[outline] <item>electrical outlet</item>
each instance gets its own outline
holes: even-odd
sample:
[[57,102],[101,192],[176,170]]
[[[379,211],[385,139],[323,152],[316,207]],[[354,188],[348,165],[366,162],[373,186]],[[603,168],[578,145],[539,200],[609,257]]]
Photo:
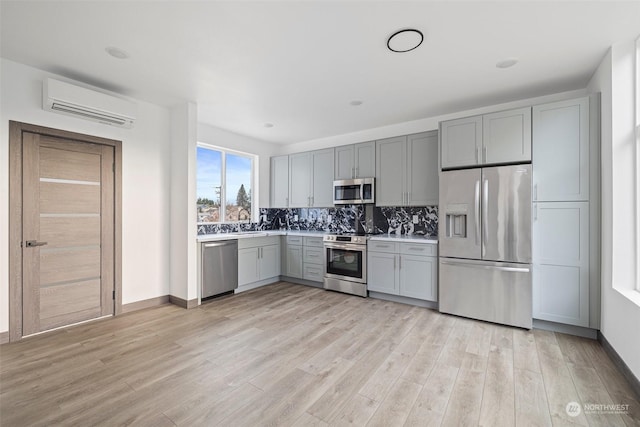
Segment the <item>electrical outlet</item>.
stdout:
[[332,217],[331,215],[327,215],[327,223],[331,223]]
[[413,215],[413,224],[418,224],[419,222],[419,220],[418,215]]
[[298,215],[296,215],[298,214],[294,215],[294,221],[298,221]]

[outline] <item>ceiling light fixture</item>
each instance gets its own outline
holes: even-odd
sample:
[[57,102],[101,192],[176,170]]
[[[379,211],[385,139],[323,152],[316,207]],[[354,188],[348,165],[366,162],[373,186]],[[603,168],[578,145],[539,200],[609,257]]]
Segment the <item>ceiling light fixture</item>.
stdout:
[[129,58],[129,54],[123,50],[119,48],[110,46],[112,47],[110,47],[105,48],[106,52],[113,57],[119,59],[127,59]]
[[509,68],[517,64],[519,60],[517,59],[519,58],[512,57],[511,58],[507,58],[497,62],[496,65],[497,68],[506,69],[504,68]]
[[274,124],[270,123],[265,123],[264,126],[266,128],[270,128],[274,127]]
[[354,100],[349,103],[352,106],[359,106],[363,104],[363,101],[358,100]]
[[420,46],[424,39],[423,33],[421,31],[414,29],[404,29],[394,33],[388,38],[387,45],[388,49],[393,52],[400,53],[408,52],[415,49]]

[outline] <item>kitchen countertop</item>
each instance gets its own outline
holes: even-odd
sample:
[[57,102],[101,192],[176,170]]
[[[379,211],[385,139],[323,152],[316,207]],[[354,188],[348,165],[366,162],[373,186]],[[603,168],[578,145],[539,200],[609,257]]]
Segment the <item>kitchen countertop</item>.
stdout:
[[381,241],[389,241],[411,243],[438,244],[437,237],[418,235],[405,235],[385,234],[380,235],[375,235],[370,237],[370,240]]
[[[197,242],[203,242],[239,239],[258,237],[279,236],[283,236],[287,235],[294,236],[300,236],[319,237],[329,233],[322,231],[288,230],[269,230],[267,231],[253,231],[243,232],[221,233],[202,235],[197,236]],[[395,241],[400,242],[415,243],[438,244],[437,237],[427,237],[420,235],[406,235],[382,234],[380,235],[374,235],[368,238],[372,240]]]

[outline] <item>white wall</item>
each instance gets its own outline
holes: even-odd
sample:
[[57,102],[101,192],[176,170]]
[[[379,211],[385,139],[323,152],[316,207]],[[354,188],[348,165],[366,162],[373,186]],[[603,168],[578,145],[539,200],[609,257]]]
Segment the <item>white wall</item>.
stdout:
[[319,139],[306,141],[279,147],[278,154],[289,154],[299,152],[333,147],[343,145],[423,132],[437,129],[440,121],[515,108],[532,105],[579,97],[586,95],[586,90],[582,89],[522,100],[464,111],[407,122],[340,135]]
[[206,124],[200,123],[198,126],[198,142],[206,143],[224,148],[240,151],[259,156],[258,169],[258,188],[254,189],[254,194],[259,194],[259,208],[265,208],[269,207],[270,175],[270,157],[276,154],[281,149],[279,145],[274,144],[244,136],[220,129]]
[[197,233],[196,210],[196,171],[197,119],[196,104],[188,103],[174,107],[171,111],[171,255],[171,283],[170,294],[188,301],[198,298],[197,280],[196,237]]
[[601,278],[602,286],[601,309],[601,332],[633,372],[636,377],[640,379],[640,293],[633,290],[636,284],[635,232],[636,200],[634,152],[634,74],[633,57],[635,49],[634,40],[614,45],[603,59],[588,86],[589,92],[601,92],[601,105],[602,227]]
[[117,128],[44,111],[41,107],[42,80],[47,77],[70,81],[43,71],[1,58],[0,73],[0,198],[0,303],[0,332],[8,331],[8,121],[12,120],[119,140],[123,142],[123,278],[123,304],[169,294],[169,257],[170,237],[169,228],[170,188],[170,115],[168,110],[148,103],[138,102],[138,119],[134,128],[130,130]]

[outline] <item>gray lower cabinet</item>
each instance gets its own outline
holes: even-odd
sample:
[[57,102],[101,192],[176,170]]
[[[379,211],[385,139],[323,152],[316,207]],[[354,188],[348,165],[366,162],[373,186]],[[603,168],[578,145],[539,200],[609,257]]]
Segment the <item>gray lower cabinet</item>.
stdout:
[[533,318],[585,327],[589,327],[589,202],[539,202],[534,204],[533,241]]
[[368,269],[367,273],[368,281],[367,285],[369,291],[379,292],[430,301],[437,301],[437,248],[435,244],[415,243],[403,243],[379,241],[370,241],[368,247]]
[[275,237],[266,237],[239,239],[238,246],[238,285],[241,286],[260,281],[280,276],[280,238]]
[[324,275],[324,256],[323,252],[324,250],[322,237],[303,237],[303,279],[322,283]]
[[298,236],[285,236],[286,243],[285,272],[286,276],[294,278],[303,278],[303,254],[302,237]]

